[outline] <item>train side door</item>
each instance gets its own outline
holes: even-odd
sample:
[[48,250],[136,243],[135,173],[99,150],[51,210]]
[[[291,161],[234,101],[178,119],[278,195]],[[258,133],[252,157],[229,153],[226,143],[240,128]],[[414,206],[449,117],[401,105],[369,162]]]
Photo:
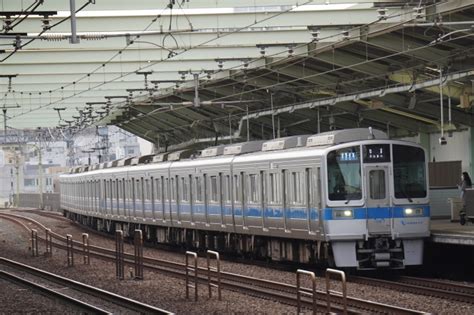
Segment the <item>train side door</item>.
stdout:
[[367,227],[369,234],[391,234],[391,215],[389,185],[389,167],[385,165],[371,165],[364,167],[365,178],[366,182],[366,187]]

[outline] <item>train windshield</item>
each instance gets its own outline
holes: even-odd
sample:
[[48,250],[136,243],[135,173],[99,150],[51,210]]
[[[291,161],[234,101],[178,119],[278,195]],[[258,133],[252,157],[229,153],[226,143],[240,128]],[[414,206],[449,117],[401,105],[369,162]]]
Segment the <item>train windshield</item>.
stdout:
[[329,200],[337,201],[340,200],[359,200],[362,198],[361,181],[360,146],[351,147],[329,152],[327,156],[328,178],[328,192]]
[[407,199],[411,202],[411,198],[423,198],[427,196],[426,179],[425,158],[424,151],[421,149],[416,147],[400,145],[393,145],[393,162],[394,180],[395,198]]

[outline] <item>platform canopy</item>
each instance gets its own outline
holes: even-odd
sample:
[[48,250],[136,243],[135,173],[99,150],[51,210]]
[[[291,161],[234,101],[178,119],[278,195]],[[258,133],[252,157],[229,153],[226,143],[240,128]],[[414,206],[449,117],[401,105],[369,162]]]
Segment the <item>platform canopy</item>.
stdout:
[[[34,0],[14,1],[0,0],[0,102],[8,128],[60,127],[63,132],[74,133],[91,126],[116,125],[162,147],[182,147],[195,143],[211,143],[263,139],[296,134],[308,134],[335,129],[372,126],[396,137],[443,131],[448,132],[473,126],[474,82],[474,0],[430,1],[254,0],[229,1],[189,0],[158,1],[154,0],[116,1],[86,0]],[[76,18],[71,18],[71,3],[75,4]]]

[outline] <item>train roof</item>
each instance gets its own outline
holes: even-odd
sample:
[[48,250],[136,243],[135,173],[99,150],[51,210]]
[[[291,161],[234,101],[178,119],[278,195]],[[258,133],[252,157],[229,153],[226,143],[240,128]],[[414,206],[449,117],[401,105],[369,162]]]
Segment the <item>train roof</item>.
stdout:
[[[355,129],[336,130],[313,135],[302,135],[279,138],[271,140],[262,140],[215,146],[202,150],[200,155],[197,155],[195,151],[189,149],[140,157],[122,159],[113,164],[113,166],[126,166],[120,171],[148,170],[159,169],[169,167],[189,167],[202,165],[208,163],[212,160],[212,163],[217,165],[234,160],[235,162],[256,161],[267,158],[269,154],[274,155],[274,158],[289,158],[302,153],[308,156],[322,154],[330,147],[357,141],[378,140],[389,140],[387,134],[381,131],[370,128],[353,128]],[[74,169],[74,174],[97,170],[96,167],[84,168],[86,167],[79,167]],[[102,172],[106,170],[102,167],[99,167]],[[146,165],[143,163],[151,163]]]
[[353,128],[355,129],[336,130],[313,135],[307,138],[306,146],[316,146],[335,145],[350,142],[375,139],[380,140],[387,140],[389,139],[386,133],[382,132],[382,131],[370,128]]

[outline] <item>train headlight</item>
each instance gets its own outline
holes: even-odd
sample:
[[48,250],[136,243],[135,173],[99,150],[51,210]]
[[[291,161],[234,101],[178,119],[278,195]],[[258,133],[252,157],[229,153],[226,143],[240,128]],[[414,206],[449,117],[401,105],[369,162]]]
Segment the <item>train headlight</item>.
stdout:
[[423,209],[421,208],[405,208],[404,211],[404,216],[407,217],[419,216],[423,215]]
[[349,219],[354,217],[354,213],[353,210],[349,209],[345,209],[347,210],[333,210],[333,218],[338,219]]

